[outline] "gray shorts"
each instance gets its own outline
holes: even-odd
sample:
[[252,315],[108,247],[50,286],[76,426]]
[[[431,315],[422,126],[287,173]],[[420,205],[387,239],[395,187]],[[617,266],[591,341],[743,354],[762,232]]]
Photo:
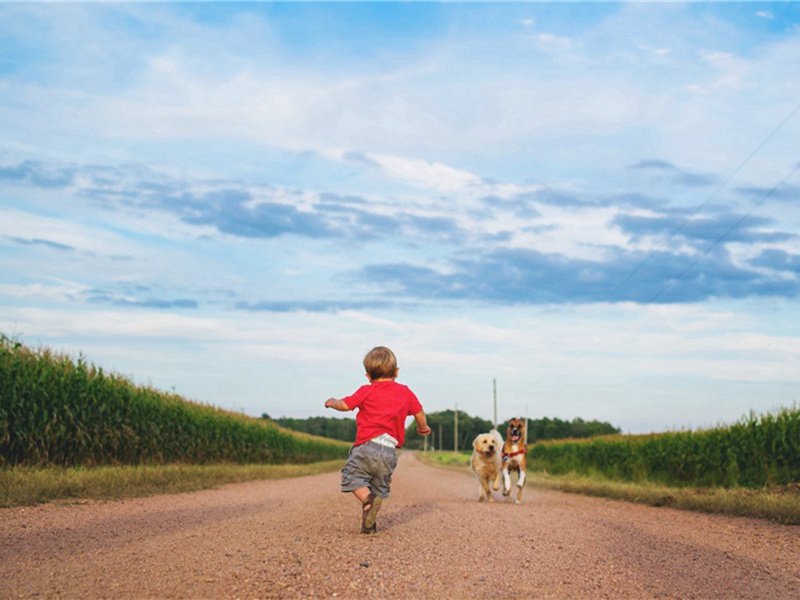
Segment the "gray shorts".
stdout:
[[341,492],[352,492],[363,487],[367,487],[379,496],[386,499],[389,495],[392,474],[397,465],[397,454],[395,448],[369,441],[351,449],[349,457],[342,471],[341,482]]

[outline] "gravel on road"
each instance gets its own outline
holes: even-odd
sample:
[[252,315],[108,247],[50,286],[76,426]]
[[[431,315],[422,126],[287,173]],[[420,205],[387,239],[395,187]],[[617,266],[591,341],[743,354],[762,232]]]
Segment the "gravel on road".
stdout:
[[67,598],[482,598],[495,595],[535,598],[800,598],[800,528],[756,520],[694,513],[528,488],[520,506],[497,494],[495,503],[477,503],[478,484],[469,473],[427,466],[405,452],[396,471],[391,496],[380,509],[377,535],[360,535],[359,503],[350,495],[338,492],[338,473],[231,485],[215,490],[113,502],[93,502],[0,510],[0,598],[62,597]]

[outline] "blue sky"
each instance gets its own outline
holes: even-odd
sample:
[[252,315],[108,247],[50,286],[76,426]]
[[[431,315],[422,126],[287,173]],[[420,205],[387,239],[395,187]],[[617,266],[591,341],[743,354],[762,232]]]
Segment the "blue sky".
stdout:
[[491,419],[493,379],[497,379],[499,414],[607,420],[632,433],[710,426],[796,404],[800,386],[800,75],[800,6],[796,3],[143,3],[0,3],[0,330],[28,344],[68,352],[141,383],[249,414],[301,417],[324,414],[324,399],[349,394],[365,381],[359,361],[373,345],[389,345],[398,353],[401,381],[413,387],[429,412],[455,407]]

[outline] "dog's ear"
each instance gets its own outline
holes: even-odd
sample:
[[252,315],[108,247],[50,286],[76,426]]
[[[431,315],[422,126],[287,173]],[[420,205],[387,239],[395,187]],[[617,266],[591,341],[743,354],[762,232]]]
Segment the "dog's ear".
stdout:
[[472,444],[474,449],[477,450],[478,448],[478,440],[480,437],[480,435],[479,435],[474,439]]

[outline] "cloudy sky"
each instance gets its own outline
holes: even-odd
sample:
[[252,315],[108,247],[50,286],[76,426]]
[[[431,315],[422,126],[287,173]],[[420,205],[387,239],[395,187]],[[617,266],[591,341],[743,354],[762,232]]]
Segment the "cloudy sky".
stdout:
[[497,380],[499,419],[520,415],[607,420],[631,433],[711,426],[797,404],[800,388],[800,8],[797,3],[386,3],[0,4],[0,331],[32,346],[51,347],[156,388],[247,414],[302,417],[325,414],[324,399],[349,394],[365,381],[360,359],[374,345],[390,345],[399,356],[401,381],[414,388],[429,413],[455,407],[491,419],[493,380]]

